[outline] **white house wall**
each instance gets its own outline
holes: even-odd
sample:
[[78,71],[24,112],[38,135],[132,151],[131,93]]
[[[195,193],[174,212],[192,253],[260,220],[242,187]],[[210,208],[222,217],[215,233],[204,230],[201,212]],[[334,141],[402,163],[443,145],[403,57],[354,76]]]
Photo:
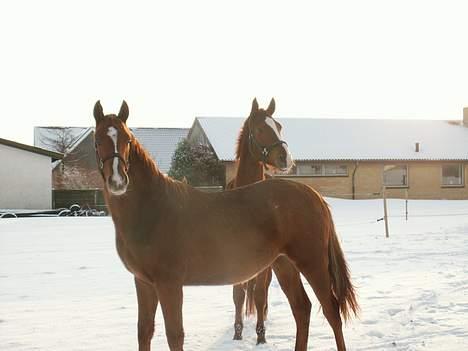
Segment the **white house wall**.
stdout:
[[0,209],[50,209],[52,205],[51,158],[49,157],[0,144],[0,183]]

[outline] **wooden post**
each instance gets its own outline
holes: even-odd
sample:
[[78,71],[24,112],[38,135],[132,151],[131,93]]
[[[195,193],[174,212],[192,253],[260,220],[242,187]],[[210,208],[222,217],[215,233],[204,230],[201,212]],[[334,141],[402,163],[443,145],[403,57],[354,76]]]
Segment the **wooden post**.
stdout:
[[383,200],[384,208],[384,218],[385,226],[386,238],[390,237],[389,236],[388,218],[387,201],[386,194],[386,190],[385,185],[382,189]]
[[405,204],[405,216],[407,222],[408,220],[408,197],[409,197],[408,193],[408,189],[406,189],[405,192],[406,199]]

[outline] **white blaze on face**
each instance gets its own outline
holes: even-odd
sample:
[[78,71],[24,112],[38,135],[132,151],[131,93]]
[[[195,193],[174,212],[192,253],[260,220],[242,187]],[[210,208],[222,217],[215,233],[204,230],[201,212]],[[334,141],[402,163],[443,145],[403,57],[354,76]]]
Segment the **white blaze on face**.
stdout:
[[[114,157],[112,163],[113,169],[112,180],[119,186],[121,186],[124,182],[118,171],[118,167],[119,159],[120,158]],[[118,154],[117,146],[118,132],[116,128],[114,127],[109,127],[108,130],[107,135],[110,137],[114,144],[114,152]]]
[[[279,140],[281,140],[281,135],[274,120],[270,117],[266,117],[265,119],[265,123],[271,128]],[[291,155],[289,152],[288,147],[287,145],[283,143],[282,146],[286,153],[287,157],[287,169],[289,169],[292,167],[293,163]]]

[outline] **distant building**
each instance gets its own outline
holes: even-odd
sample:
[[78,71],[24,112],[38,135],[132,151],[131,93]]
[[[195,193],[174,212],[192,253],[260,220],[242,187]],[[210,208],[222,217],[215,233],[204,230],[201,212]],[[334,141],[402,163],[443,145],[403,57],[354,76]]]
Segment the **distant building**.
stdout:
[[[103,185],[102,179],[97,167],[94,145],[94,128],[66,127],[34,127],[34,141],[36,146],[40,146],[52,150],[63,150],[64,159],[55,163],[53,169],[53,187],[55,195],[55,207],[65,207],[73,203],[84,205],[96,206],[103,205],[101,190]],[[173,154],[178,143],[188,135],[188,128],[131,128],[132,132],[149,152],[161,171],[165,174],[169,171]]]
[[62,158],[62,154],[0,138],[0,209],[50,209],[52,206],[52,179],[51,175],[52,163]]
[[[289,174],[280,176],[310,185],[325,195],[346,198],[369,198],[380,197],[384,186],[389,197],[421,199],[468,199],[468,190],[465,177],[468,167],[468,109],[464,109],[464,121],[409,120],[278,118],[283,127],[282,131],[296,165]],[[237,136],[245,118],[202,117],[196,118],[188,137],[190,142],[203,143],[212,147],[219,160],[226,164],[226,183],[235,175],[236,165],[234,161]]]

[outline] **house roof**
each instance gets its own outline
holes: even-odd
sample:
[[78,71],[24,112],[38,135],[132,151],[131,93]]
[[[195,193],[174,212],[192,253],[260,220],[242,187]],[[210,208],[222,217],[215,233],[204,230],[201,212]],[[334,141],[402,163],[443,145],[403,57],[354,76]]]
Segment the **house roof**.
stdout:
[[178,144],[182,139],[186,138],[189,130],[188,128],[131,128],[131,129],[135,136],[144,147],[148,151],[156,162],[158,167],[163,173],[167,173],[171,166],[172,157]]
[[[130,128],[136,137],[156,162],[160,170],[165,173],[169,171],[173,155],[177,145],[182,139],[186,138],[189,130],[188,128]],[[35,145],[42,145],[46,148],[53,148],[53,142],[49,142],[59,135],[56,131],[59,128],[67,128],[73,136],[73,140],[68,149],[69,152],[81,143],[90,133],[94,131],[94,128],[76,127],[35,127],[34,138],[35,136]],[[44,140],[50,141],[46,144]]]
[[63,154],[60,153],[47,150],[33,146],[28,145],[1,138],[0,139],[0,144],[11,147],[23,150],[41,155],[49,157],[54,161],[63,158]]
[[[459,121],[419,120],[350,119],[277,118],[283,127],[282,131],[283,137],[288,143],[291,154],[295,160],[417,160],[468,160],[468,128]],[[219,159],[225,161],[234,161],[237,136],[245,118],[205,117],[198,117],[198,121]],[[420,143],[420,152],[415,152],[415,143]]]

